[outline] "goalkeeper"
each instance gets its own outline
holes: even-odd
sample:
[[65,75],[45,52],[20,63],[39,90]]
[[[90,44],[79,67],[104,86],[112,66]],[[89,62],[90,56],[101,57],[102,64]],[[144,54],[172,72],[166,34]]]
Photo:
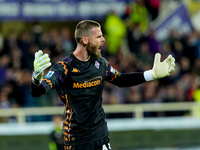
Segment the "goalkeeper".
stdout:
[[125,87],[134,86],[149,81],[162,78],[171,75],[175,67],[175,60],[170,54],[162,63],[160,60],[161,56],[158,52],[155,56],[153,67],[152,69],[143,72],[121,73],[114,69],[105,58],[101,57],[101,48],[105,42],[105,40],[102,33],[100,24],[92,20],[83,20],[76,25],[75,32],[75,38],[77,43],[77,47],[74,51],[51,67],[48,73],[43,77],[44,70],[51,66],[49,55],[43,53],[41,50],[35,53],[34,70],[32,77],[31,92],[33,96],[37,97],[55,88],[61,100],[65,105],[64,115],[66,116],[63,122],[64,146],[64,150],[111,150],[111,147],[109,143],[109,133],[105,119],[105,113],[102,106],[102,93],[104,85],[103,82],[106,81],[120,87]]

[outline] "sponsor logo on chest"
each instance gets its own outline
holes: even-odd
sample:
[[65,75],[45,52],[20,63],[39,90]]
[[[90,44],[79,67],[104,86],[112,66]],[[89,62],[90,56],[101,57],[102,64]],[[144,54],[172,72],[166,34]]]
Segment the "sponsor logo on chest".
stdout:
[[102,79],[103,78],[99,76],[94,78],[93,78],[87,81],[82,82],[84,83],[78,83],[80,82],[73,83],[73,88],[87,88],[97,86],[101,84]]

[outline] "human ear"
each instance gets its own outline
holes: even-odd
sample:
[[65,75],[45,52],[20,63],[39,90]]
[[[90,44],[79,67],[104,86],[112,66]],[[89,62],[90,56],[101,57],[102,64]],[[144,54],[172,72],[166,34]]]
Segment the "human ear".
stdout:
[[82,40],[83,44],[88,44],[88,38],[86,37],[82,37]]

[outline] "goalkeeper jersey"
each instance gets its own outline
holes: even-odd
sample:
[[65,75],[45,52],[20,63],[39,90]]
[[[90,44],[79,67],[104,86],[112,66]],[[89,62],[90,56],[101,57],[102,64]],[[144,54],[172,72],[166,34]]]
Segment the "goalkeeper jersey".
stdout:
[[95,141],[105,137],[109,135],[107,124],[105,120],[105,114],[102,106],[102,102],[103,82],[106,81],[110,82],[120,87],[123,87],[135,85],[145,82],[144,78],[143,73],[122,74],[113,68],[106,59],[102,57],[97,60],[91,57],[87,62],[79,61],[71,52],[71,54],[58,62],[52,66],[48,73],[44,77],[40,86],[37,86],[32,83],[31,90],[33,96],[39,96],[49,91],[49,90],[56,89],[59,96],[62,101],[65,105],[64,113],[66,117],[63,123],[63,130],[65,145],[71,145],[82,144],[87,143],[91,141]]

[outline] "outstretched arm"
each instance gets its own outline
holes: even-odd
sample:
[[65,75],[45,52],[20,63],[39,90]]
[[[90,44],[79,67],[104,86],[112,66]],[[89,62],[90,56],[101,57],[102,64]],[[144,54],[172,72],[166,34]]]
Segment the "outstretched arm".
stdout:
[[[113,72],[113,78],[107,81],[112,83],[117,86],[122,87],[126,87],[133,86],[144,83],[145,82],[157,79],[163,78],[172,74],[172,73],[175,69],[175,59],[170,54],[162,63],[160,60],[161,56],[158,52],[155,56],[154,61],[153,68],[144,72],[137,72],[122,74],[118,72],[115,69]],[[109,70],[113,70],[114,69],[111,69]]]

